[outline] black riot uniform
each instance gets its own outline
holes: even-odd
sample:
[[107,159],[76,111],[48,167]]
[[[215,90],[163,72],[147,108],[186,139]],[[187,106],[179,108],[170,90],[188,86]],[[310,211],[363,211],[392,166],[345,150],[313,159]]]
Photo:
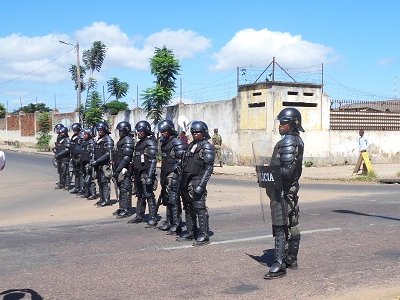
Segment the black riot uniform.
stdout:
[[206,204],[207,191],[206,186],[208,181],[212,175],[215,158],[215,150],[213,145],[209,143],[210,137],[208,131],[208,127],[203,121],[194,121],[190,128],[193,140],[189,145],[184,155],[182,162],[182,168],[181,191],[186,223],[187,231],[180,235],[177,240],[188,240],[196,238],[196,242],[192,245],[199,246],[204,245],[209,243],[208,226],[209,228],[208,215]]
[[164,120],[159,123],[159,131],[162,135],[161,144],[161,151],[162,157],[160,178],[161,190],[157,206],[163,204],[166,208],[166,219],[163,225],[158,228],[166,232],[168,229],[170,234],[180,233],[181,229],[181,218],[182,206],[181,206],[179,189],[181,176],[181,160],[187,147],[181,140],[177,138],[178,134],[172,121],[168,120]]
[[82,151],[83,135],[82,128],[80,123],[74,123],[71,127],[73,134],[71,137],[71,159],[73,170],[72,172],[74,177],[74,188],[69,192],[74,194],[78,193],[80,194],[84,193],[83,188],[83,180],[84,180],[82,172],[82,166],[81,159]]
[[127,223],[140,223],[144,221],[144,216],[147,202],[149,213],[148,227],[154,227],[157,223],[157,214],[154,191],[156,176],[156,170],[158,146],[157,142],[151,130],[150,124],[146,121],[140,121],[134,126],[139,140],[135,147],[133,162],[133,168],[135,187],[135,191],[137,199],[136,216]]
[[111,174],[110,162],[111,152],[114,147],[114,143],[113,139],[109,135],[110,133],[109,128],[107,123],[103,121],[96,123],[96,129],[98,133],[98,136],[95,142],[94,153],[94,160],[89,163],[95,168],[97,181],[99,187],[99,191],[100,199],[96,204],[102,207],[105,206],[111,205],[110,196],[110,183],[112,172]]
[[62,127],[58,130],[59,134],[59,138],[57,138],[55,149],[55,157],[57,160],[57,164],[59,167],[59,183],[56,187],[56,189],[61,189],[63,188],[67,190],[69,189],[70,181],[69,165],[70,159],[70,152],[71,144],[70,139],[68,135],[68,128]]
[[84,139],[82,143],[81,166],[81,170],[83,178],[84,178],[83,183],[84,194],[81,196],[90,200],[96,199],[96,191],[95,174],[94,167],[90,165],[90,161],[94,161],[94,151],[95,143],[93,139],[93,132],[92,128],[82,129]]
[[119,193],[119,208],[113,213],[119,218],[124,218],[131,215],[132,201],[132,160],[134,149],[134,141],[131,134],[131,126],[126,120],[118,123],[116,128],[119,132],[120,139],[116,144],[115,150],[113,154],[113,174],[114,178],[113,180],[117,182],[117,186]]
[[[56,139],[55,146],[52,150],[54,153],[55,154],[56,154],[58,145],[63,138],[59,130],[64,127],[64,125],[60,123],[59,123],[55,125],[54,130],[54,131],[57,135]],[[61,164],[58,163],[58,160],[54,154],[54,160],[56,161],[57,173],[59,178],[60,178],[61,170]],[[56,185],[56,189],[58,189],[60,185],[60,182],[57,182]]]
[[280,123],[279,128],[280,134],[285,136],[275,145],[271,160],[271,166],[280,166],[282,178],[283,191],[273,190],[266,191],[270,201],[271,214],[273,234],[275,238],[274,258],[274,262],[265,277],[265,279],[278,278],[286,275],[286,268],[297,268],[297,255],[299,250],[300,238],[300,232],[298,228],[299,212],[298,198],[299,182],[298,182],[302,172],[302,164],[304,148],[304,144],[299,134],[299,130],[305,132],[301,125],[301,114],[296,108],[285,108],[279,113],[278,118]]

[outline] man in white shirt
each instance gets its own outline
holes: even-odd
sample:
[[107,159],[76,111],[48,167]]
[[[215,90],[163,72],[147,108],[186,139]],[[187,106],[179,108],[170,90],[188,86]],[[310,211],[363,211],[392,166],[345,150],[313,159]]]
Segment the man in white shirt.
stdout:
[[359,151],[362,152],[366,152],[368,148],[369,144],[367,139],[364,136],[364,130],[359,130],[359,140],[358,138],[359,146]]

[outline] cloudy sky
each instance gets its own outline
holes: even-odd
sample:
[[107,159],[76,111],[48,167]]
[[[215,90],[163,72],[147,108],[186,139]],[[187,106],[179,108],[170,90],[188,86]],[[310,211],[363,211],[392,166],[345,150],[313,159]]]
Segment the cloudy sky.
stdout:
[[[395,0],[375,2],[337,0],[333,1],[237,1],[136,1],[48,1],[0,0],[3,13],[0,22],[0,101],[11,111],[27,103],[44,102],[51,107],[57,106],[61,111],[72,111],[76,105],[76,92],[68,70],[71,64],[76,64],[76,47],[59,43],[60,39],[75,46],[78,41],[81,55],[95,41],[101,41],[108,47],[102,70],[94,75],[98,82],[98,90],[108,98],[106,82],[114,76],[130,84],[130,91],[124,101],[128,102],[131,108],[140,103],[140,94],[147,88],[153,86],[153,78],[149,70],[149,61],[156,47],[166,46],[173,51],[181,66],[181,73],[177,81],[175,99],[182,98],[184,102],[194,102],[229,99],[235,96],[237,81],[244,83],[252,82],[263,73],[261,80],[270,75],[269,71],[262,73],[273,58],[296,80],[317,83],[322,82],[322,65],[325,92],[334,98],[357,99],[379,99],[399,97],[400,45],[398,38],[400,2]],[[282,75],[277,74],[278,80],[290,80]]]

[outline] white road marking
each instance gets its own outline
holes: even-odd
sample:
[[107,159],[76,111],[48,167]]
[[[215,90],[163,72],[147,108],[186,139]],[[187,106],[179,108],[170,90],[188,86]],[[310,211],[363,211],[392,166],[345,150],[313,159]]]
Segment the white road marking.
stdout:
[[[237,243],[251,241],[270,238],[274,237],[271,235],[264,235],[262,236],[258,236],[245,238],[237,239],[226,240],[213,242],[206,246],[207,247],[214,245],[226,244],[231,243]],[[301,231],[301,234],[310,234],[314,233],[323,232],[338,231],[343,229],[339,228],[327,228],[325,229],[319,229],[313,230]],[[176,250],[189,248],[193,248],[192,244],[189,245],[187,244],[184,245],[171,247],[163,247],[159,249],[166,250]]]

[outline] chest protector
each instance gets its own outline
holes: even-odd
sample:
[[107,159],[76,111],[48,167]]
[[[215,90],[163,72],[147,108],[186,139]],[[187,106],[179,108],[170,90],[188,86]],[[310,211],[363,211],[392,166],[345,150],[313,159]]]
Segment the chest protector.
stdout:
[[191,143],[188,148],[184,155],[183,162],[183,169],[185,173],[189,173],[190,175],[197,176],[203,175],[205,171],[205,164],[203,158],[203,144],[208,142],[206,141],[201,141],[197,143]]
[[82,142],[83,137],[80,131],[78,134],[71,137],[71,148],[70,150],[73,157],[78,157],[76,156],[82,155]]
[[94,159],[97,159],[108,153],[108,150],[105,145],[106,143],[106,136],[103,137],[97,140],[94,146]]
[[123,161],[124,157],[128,156],[128,154],[124,152],[124,147],[128,147],[125,145],[130,144],[128,148],[134,147],[133,146],[133,142],[131,137],[127,136],[125,136],[125,137],[119,140],[116,145],[116,148],[113,153],[113,163],[117,166]]
[[161,170],[168,173],[173,171],[173,168],[175,164],[176,164],[178,160],[176,156],[175,149],[174,139],[176,137],[174,137],[172,138],[171,138],[166,142],[161,145],[162,161],[161,166]]
[[135,148],[133,162],[134,160],[134,170],[140,171],[147,170],[150,166],[148,151],[147,146],[148,148],[148,143],[152,143],[152,141],[150,141],[150,138],[145,138],[138,141],[140,142],[137,143]]
[[92,160],[92,155],[94,147],[94,143],[93,139],[89,139],[89,140],[83,142],[82,147],[82,149],[81,160],[86,163],[90,162],[91,158]]
[[59,140],[57,139],[56,145],[55,149],[56,147],[56,154],[58,154],[64,151],[67,147],[68,138],[66,137],[64,138],[60,138]]

